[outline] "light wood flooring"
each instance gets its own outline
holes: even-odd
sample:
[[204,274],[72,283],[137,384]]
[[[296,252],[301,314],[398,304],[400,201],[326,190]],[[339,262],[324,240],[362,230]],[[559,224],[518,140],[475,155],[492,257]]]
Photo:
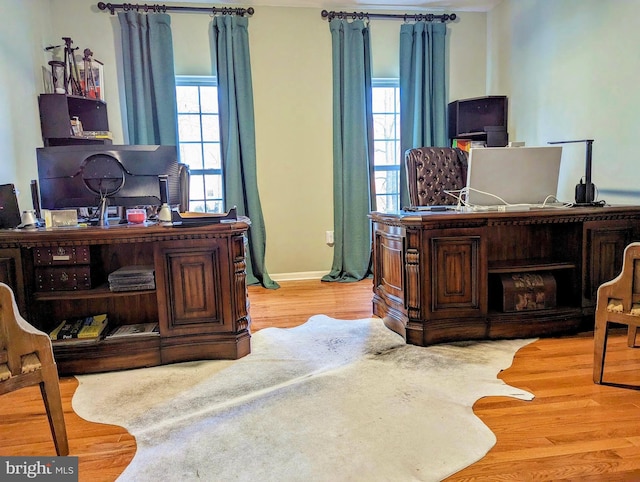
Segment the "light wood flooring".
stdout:
[[[512,366],[499,375],[506,383],[532,392],[536,399],[528,402],[502,397],[490,397],[479,400],[473,410],[496,435],[497,443],[483,459],[447,479],[451,481],[501,480],[522,481],[532,480],[549,481],[553,480],[592,481],[640,480],[640,391],[594,384],[591,377],[593,344],[590,332],[576,336],[541,339],[523,348],[517,353]],[[313,314],[322,314],[343,319],[357,319],[371,316],[371,280],[356,283],[323,283],[319,281],[282,282],[279,290],[267,290],[257,287],[249,287],[253,331],[269,327],[293,327],[305,322]],[[61,388],[71,454],[79,457],[79,481],[114,481],[130,462],[136,450],[135,439],[120,427],[91,423],[80,418],[72,411],[71,400],[77,386],[75,377],[62,377]],[[51,455],[55,453],[38,388],[28,388],[0,397],[0,455]],[[640,385],[640,349],[626,349],[624,333],[611,335],[604,380]]]

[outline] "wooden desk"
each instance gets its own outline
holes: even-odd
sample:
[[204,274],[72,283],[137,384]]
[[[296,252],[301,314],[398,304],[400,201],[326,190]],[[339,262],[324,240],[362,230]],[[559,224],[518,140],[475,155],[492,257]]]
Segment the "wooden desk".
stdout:
[[[159,336],[131,336],[119,339],[107,339],[91,344],[54,344],[55,355],[60,373],[86,373],[156,365],[197,359],[238,358],[250,353],[250,339],[246,281],[245,235],[250,223],[246,217],[235,222],[188,228],[134,225],[23,230],[0,230],[0,280],[12,286],[22,315],[34,326],[48,333],[63,320],[69,317],[108,313],[110,327],[140,323],[159,322]],[[155,289],[118,292],[111,291],[107,282],[109,274],[121,267],[130,265],[151,265],[155,271]],[[42,278],[51,274],[69,285],[66,290],[43,288]],[[84,284],[89,276],[90,288],[72,288],[72,277],[81,277]]]
[[[386,326],[405,337],[408,343],[424,346],[435,343],[458,340],[533,337],[572,332],[581,329],[592,329],[597,287],[620,273],[623,251],[627,244],[640,239],[640,207],[580,207],[559,209],[550,208],[519,212],[504,212],[372,213],[374,264],[373,313],[384,319]],[[556,305],[551,308],[517,311],[504,311],[501,275],[510,273],[551,274],[556,283]]]

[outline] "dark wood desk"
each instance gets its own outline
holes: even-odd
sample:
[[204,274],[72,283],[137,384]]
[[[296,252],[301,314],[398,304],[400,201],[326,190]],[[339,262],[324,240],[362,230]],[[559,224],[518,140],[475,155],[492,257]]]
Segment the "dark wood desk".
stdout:
[[[572,332],[592,328],[597,289],[600,284],[613,278],[620,272],[623,252],[627,244],[640,239],[640,207],[579,207],[539,209],[523,212],[492,212],[372,213],[374,262],[373,313],[384,319],[386,326],[405,337],[408,343],[424,346],[435,343],[458,340],[533,337]],[[554,306],[542,309],[505,310],[503,279],[505,274],[551,274],[556,286]]]
[[[136,335],[86,344],[53,344],[60,373],[86,373],[156,365],[197,359],[240,358],[250,352],[249,316],[247,303],[245,235],[250,223],[247,217],[234,222],[187,228],[137,225],[123,225],[25,230],[0,230],[0,280],[13,288],[22,315],[34,326],[48,333],[62,321],[70,317],[107,313],[111,327],[141,323],[159,323],[159,334],[147,336]],[[153,266],[155,273],[155,289],[113,292],[109,287],[108,275],[121,267],[131,265]]]

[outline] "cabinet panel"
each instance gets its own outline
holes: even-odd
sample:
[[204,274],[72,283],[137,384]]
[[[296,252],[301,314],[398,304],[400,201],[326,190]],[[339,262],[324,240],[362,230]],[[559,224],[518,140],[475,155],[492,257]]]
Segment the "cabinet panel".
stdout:
[[24,289],[21,256],[20,249],[10,249],[0,249],[0,281],[12,288],[20,313],[24,316],[28,315],[25,303]]
[[406,336],[407,315],[418,318],[420,313],[419,289],[420,285],[419,268],[419,258],[415,249],[407,246],[406,233],[403,229],[374,222],[373,231],[374,255],[373,312],[382,319],[387,327],[404,337]]
[[455,308],[463,308],[480,309],[479,289],[480,285],[479,263],[480,237],[431,238],[432,262],[432,301],[433,311],[444,310]]
[[401,306],[404,302],[403,297],[403,290],[404,286],[403,279],[403,239],[390,236],[380,236],[376,239],[379,245],[381,259],[380,270],[380,277],[378,281],[377,287],[384,293],[387,298],[392,299]]
[[176,336],[212,333],[234,333],[232,293],[233,266],[226,239],[210,239],[205,242],[197,241],[186,241],[178,247],[172,244],[160,246],[156,266],[156,277],[157,287],[167,293],[166,305],[160,314],[161,331],[163,335]]
[[213,251],[207,251],[200,253],[167,253],[166,258],[169,271],[168,276],[170,281],[171,303],[172,316],[170,329],[180,326],[187,326],[191,324],[205,322],[223,325],[223,321],[220,313],[219,306],[221,297],[220,288],[219,254],[217,250]]
[[590,306],[595,305],[598,287],[603,283],[612,279],[618,275],[622,268],[623,253],[626,246],[631,242],[633,235],[633,228],[629,225],[612,225],[608,227],[601,226],[597,227],[587,223],[586,230],[587,250],[586,248],[584,293],[585,305]]

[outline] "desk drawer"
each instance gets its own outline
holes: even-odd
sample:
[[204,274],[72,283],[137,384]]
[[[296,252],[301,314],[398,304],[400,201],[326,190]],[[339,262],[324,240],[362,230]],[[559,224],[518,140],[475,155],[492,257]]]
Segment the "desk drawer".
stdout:
[[85,290],[91,289],[92,285],[91,278],[90,266],[86,265],[73,266],[36,268],[36,291],[62,291]]

